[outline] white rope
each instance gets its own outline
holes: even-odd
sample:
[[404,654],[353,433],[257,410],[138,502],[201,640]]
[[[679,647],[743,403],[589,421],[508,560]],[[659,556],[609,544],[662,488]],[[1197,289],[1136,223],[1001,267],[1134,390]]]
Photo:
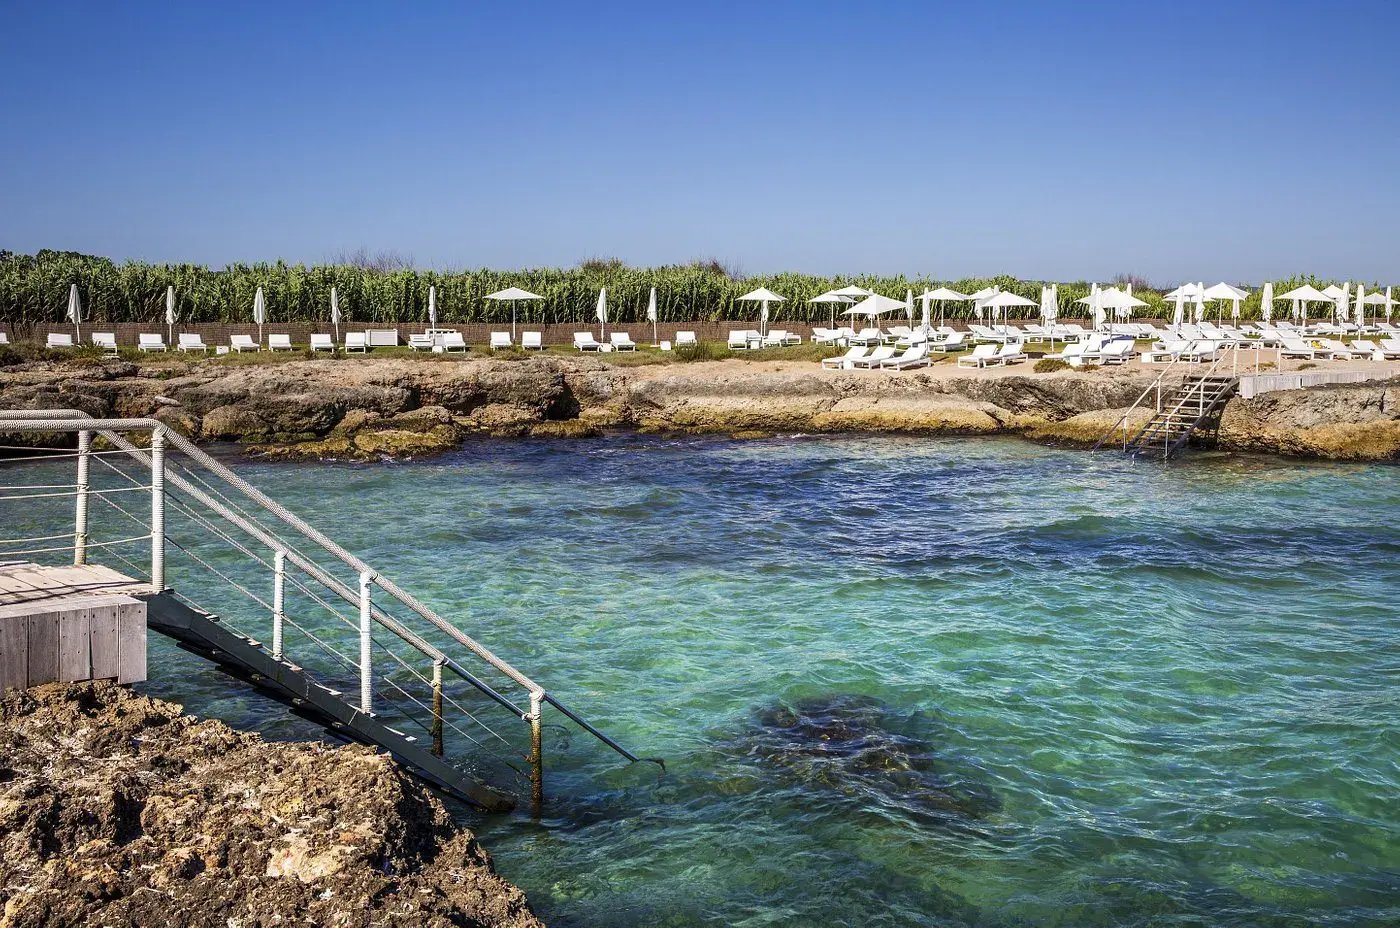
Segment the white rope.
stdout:
[[[63,546],[31,549],[12,551],[0,551],[0,557],[8,557],[73,550],[76,545],[71,544]],[[90,542],[86,543],[86,548],[95,548],[112,546],[151,539],[151,532],[143,535],[103,542]]]
[[[15,495],[0,495],[0,502],[33,499],[74,497],[80,494],[78,490],[68,492]],[[150,488],[147,484],[130,487],[121,487],[102,490],[90,489],[86,492],[90,495],[98,495],[121,492],[144,491],[150,492]]]
[[66,532],[60,534],[45,536],[35,536],[23,538],[0,540],[0,545],[9,544],[15,544],[25,542],[33,542],[53,540],[73,537],[74,532]]

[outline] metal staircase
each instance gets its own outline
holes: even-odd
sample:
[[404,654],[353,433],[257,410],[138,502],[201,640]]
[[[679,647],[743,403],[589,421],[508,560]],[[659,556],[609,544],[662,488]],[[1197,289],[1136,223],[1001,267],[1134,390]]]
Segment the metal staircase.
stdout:
[[[1114,424],[1099,439],[1091,450],[1096,452],[1111,441],[1130,456],[1160,455],[1162,460],[1169,459],[1182,449],[1199,426],[1212,420],[1238,388],[1238,350],[1230,350],[1230,374],[1216,372],[1225,358],[1220,354],[1204,374],[1186,375],[1176,387],[1168,387],[1167,378],[1180,365],[1190,364],[1181,357],[1173,359]],[[1135,433],[1130,431],[1129,424],[1138,408],[1151,404],[1153,411],[1147,422]]]
[[[422,602],[184,438],[155,419],[95,419],[78,410],[34,410],[0,410],[0,435],[23,436],[0,453],[0,521],[19,535],[0,542],[0,561],[16,557],[65,558],[76,566],[98,558],[145,584],[149,627],[342,738],[381,747],[429,784],[484,809],[500,812],[513,806],[517,789],[527,789],[537,814],[543,801],[543,714],[548,706],[631,763],[643,760],[564,704],[560,699]],[[33,437],[42,434],[76,434],[76,449],[35,449]],[[502,718],[526,723],[524,735],[514,734],[486,715],[503,710]],[[47,469],[38,482],[24,483],[23,468],[31,463]],[[98,515],[118,523],[121,530],[98,532]],[[167,582],[167,553],[179,582]],[[218,610],[203,607],[198,600],[220,604]],[[77,463],[72,478],[62,466]]]
[[1130,455],[1160,454],[1163,460],[1169,459],[1182,448],[1201,424],[1213,418],[1238,387],[1239,378],[1231,375],[1207,375],[1187,378],[1178,387],[1163,398],[1161,404],[1143,427],[1125,443],[1124,450]]

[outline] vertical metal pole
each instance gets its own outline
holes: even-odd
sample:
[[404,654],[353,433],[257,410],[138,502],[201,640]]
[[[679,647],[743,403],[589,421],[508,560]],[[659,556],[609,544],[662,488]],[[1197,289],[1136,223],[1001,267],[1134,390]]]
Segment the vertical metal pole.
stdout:
[[165,526],[164,483],[164,437],[162,428],[154,428],[151,434],[150,456],[151,460],[151,502],[152,506],[151,525],[151,585],[153,591],[159,593],[165,589]]
[[74,566],[84,566],[87,560],[90,468],[89,454],[92,433],[85,430],[78,433],[78,444],[74,546]]
[[532,806],[533,814],[537,816],[541,813],[543,802],[543,785],[542,730],[541,726],[543,693],[537,691],[530,694],[530,704],[531,748],[530,752],[531,774]]
[[372,572],[366,571],[359,574],[360,598],[360,709],[366,714],[372,713],[372,670],[371,605],[370,590],[375,576]]
[[432,701],[432,713],[433,717],[431,730],[432,742],[432,753],[440,757],[444,755],[443,724],[443,659],[435,659],[433,664],[432,683],[433,696]]
[[283,631],[285,615],[285,551],[277,550],[274,554],[274,575],[272,649],[273,658],[279,661],[283,659]]

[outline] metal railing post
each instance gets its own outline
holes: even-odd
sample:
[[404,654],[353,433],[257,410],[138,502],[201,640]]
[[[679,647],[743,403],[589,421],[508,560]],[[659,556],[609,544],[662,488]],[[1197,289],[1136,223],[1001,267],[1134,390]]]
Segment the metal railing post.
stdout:
[[359,574],[360,610],[360,709],[366,714],[372,714],[372,648],[371,625],[371,586],[374,580],[374,572],[364,571]]
[[87,557],[90,474],[90,452],[92,432],[84,430],[77,433],[78,447],[75,510],[74,555],[74,566],[86,565]]
[[274,571],[272,649],[273,659],[281,661],[283,658],[285,607],[285,570],[286,552],[280,549],[274,552],[273,567]]
[[530,712],[529,719],[531,730],[531,747],[530,751],[532,807],[534,814],[538,816],[542,810],[543,800],[542,713],[543,693],[533,690],[530,694]]
[[152,429],[150,449],[151,467],[151,584],[153,592],[162,592],[165,588],[165,530],[164,469],[164,432],[160,427]]
[[444,660],[435,658],[433,665],[432,678],[432,723],[431,727],[432,747],[432,753],[440,757],[444,755],[443,720],[443,672]]

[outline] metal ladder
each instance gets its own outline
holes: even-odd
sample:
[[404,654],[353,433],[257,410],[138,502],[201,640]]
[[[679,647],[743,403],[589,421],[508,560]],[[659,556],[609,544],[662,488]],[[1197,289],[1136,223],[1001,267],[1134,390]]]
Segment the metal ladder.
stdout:
[[[76,452],[46,456],[77,460],[74,484],[45,485],[44,498],[72,496],[74,503],[72,532],[34,536],[43,548],[0,551],[0,558],[71,549],[73,564],[86,564],[90,556],[115,559],[148,579],[149,626],[341,737],[381,747],[428,783],[481,808],[498,812],[514,805],[514,790],[486,782],[482,770],[489,755],[520,775],[514,761],[526,761],[532,808],[538,813],[543,801],[543,712],[549,706],[629,762],[662,760],[639,757],[565,705],[558,697],[176,432],[154,419],[95,419],[76,409],[0,410],[0,434],[76,434]],[[149,529],[143,535],[98,541],[90,533],[92,508],[98,502]],[[223,586],[173,589],[166,582],[167,551],[214,575]],[[193,597],[227,596],[230,588],[255,604],[254,618],[235,621],[202,607]],[[481,717],[485,708],[501,709],[528,726],[528,749],[523,751]],[[266,572],[272,596],[265,598],[207,552],[209,546],[245,571]],[[132,491],[150,496],[149,520],[122,505]],[[305,612],[323,610],[336,620],[330,631],[307,627]],[[149,542],[149,569],[121,552]],[[468,752],[448,752],[445,742],[449,731],[472,743]],[[93,473],[120,478],[116,487],[98,488]],[[33,497],[2,493],[16,484],[0,481],[0,501]],[[401,730],[409,723],[422,726],[427,742]],[[183,519],[179,532],[167,522],[167,511]],[[32,459],[29,455],[3,459],[16,467]],[[298,654],[287,640],[299,633]],[[72,544],[55,545],[53,539],[67,537]],[[354,578],[337,575],[348,568]]]
[[[1180,451],[1198,427],[1212,417],[1235,392],[1239,386],[1238,367],[1239,348],[1228,349],[1231,374],[1216,374],[1225,356],[1219,353],[1205,374],[1184,376],[1180,384],[1173,388],[1166,387],[1167,376],[1180,364],[1188,363],[1180,356],[1171,361],[1092,447],[1091,451],[1096,452],[1111,441],[1120,445],[1125,453],[1133,457],[1160,451],[1162,460],[1167,460]],[[1153,405],[1153,415],[1136,433],[1130,432],[1128,425],[1134,412],[1149,402]]]
[[1137,433],[1126,442],[1125,451],[1131,456],[1160,453],[1163,460],[1169,459],[1183,447],[1197,428],[1216,413],[1219,408],[1234,394],[1239,382],[1239,378],[1231,375],[1204,375],[1186,378],[1182,384],[1164,398],[1161,406]]

